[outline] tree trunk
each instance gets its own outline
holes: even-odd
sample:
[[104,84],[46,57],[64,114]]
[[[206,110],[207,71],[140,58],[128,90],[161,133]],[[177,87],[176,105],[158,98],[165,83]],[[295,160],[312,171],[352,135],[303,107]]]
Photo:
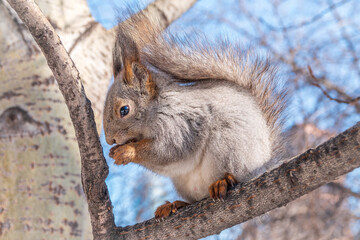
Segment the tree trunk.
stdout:
[[[90,220],[81,184],[80,171],[80,157],[73,126],[63,97],[43,55],[25,26],[7,3],[0,1],[0,106],[0,157],[1,161],[0,180],[1,184],[0,197],[0,239],[91,239],[91,234]],[[63,17],[52,15],[52,23]]]

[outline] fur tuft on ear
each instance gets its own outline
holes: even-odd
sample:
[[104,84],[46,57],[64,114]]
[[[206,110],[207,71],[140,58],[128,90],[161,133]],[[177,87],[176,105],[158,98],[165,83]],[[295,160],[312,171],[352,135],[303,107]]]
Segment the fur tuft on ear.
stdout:
[[[113,53],[113,64],[114,78],[120,80],[124,84],[132,88],[139,88],[142,94],[149,95],[152,99],[156,94],[156,84],[152,77],[150,72],[141,60],[140,53],[146,44],[152,41],[160,31],[158,26],[154,27],[148,17],[142,13],[138,13],[118,25]],[[121,77],[117,76],[121,73]]]
[[134,74],[132,66],[133,63],[128,59],[123,59],[124,66],[123,71],[124,71],[123,80],[125,84],[130,85],[131,85],[132,87],[133,83]]
[[149,95],[152,99],[156,94],[156,85],[152,77],[151,73],[145,66],[138,62],[134,62],[132,65],[132,72],[135,77],[139,82],[139,86],[141,90],[142,93],[145,94]]
[[140,58],[137,44],[134,41],[131,36],[129,36],[127,32],[118,31],[117,34],[115,45],[113,52],[113,65],[114,77],[116,78],[119,73],[123,71],[124,72],[123,79],[125,84],[132,85],[133,83],[133,79],[134,75],[132,66],[134,62],[140,62]]

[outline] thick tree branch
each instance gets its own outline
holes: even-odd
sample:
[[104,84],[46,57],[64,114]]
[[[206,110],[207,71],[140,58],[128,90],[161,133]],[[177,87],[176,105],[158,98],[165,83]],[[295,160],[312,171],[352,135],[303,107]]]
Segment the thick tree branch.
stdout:
[[218,233],[225,229],[248,220],[265,213],[275,208],[283,206],[295,199],[310,192],[315,189],[360,166],[360,122],[351,128],[326,142],[315,149],[311,149],[300,155],[284,163],[277,168],[265,173],[259,177],[247,183],[237,186],[230,193],[224,202],[218,202],[214,203],[209,198],[184,208],[168,218],[164,222],[158,223],[153,219],[148,221],[124,228],[118,228],[119,239],[195,239]]
[[159,20],[158,24],[164,29],[167,27],[189,9],[198,1],[196,0],[179,0],[175,1],[163,0],[157,0],[147,6],[147,8],[143,11],[146,15],[150,16],[154,16],[159,19]]

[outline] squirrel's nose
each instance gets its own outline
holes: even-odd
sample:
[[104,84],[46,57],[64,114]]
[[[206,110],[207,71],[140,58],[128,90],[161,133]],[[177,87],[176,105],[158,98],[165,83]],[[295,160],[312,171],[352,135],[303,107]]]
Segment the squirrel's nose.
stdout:
[[116,140],[114,138],[110,137],[106,137],[106,140],[107,144],[112,145],[116,143]]

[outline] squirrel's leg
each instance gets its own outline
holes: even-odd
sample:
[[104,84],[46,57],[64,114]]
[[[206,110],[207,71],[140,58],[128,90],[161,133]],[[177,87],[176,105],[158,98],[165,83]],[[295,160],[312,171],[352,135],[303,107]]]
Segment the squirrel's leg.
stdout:
[[222,200],[226,197],[227,191],[229,186],[233,187],[236,183],[237,185],[237,181],[233,175],[229,173],[225,173],[224,178],[217,181],[210,185],[209,190],[210,197],[214,200],[218,199]]
[[166,201],[166,203],[158,207],[155,212],[155,217],[156,219],[163,218],[168,216],[172,213],[175,213],[177,210],[178,209],[183,207],[189,205],[189,203],[183,201],[177,200],[172,203],[168,201]]
[[109,156],[115,160],[115,164],[120,165],[125,165],[129,163],[130,162],[132,162],[140,164],[145,161],[148,156],[149,156],[148,153],[151,148],[151,140],[147,139],[143,139],[141,140],[136,142],[132,142],[124,145],[118,145],[111,148],[110,151]]

